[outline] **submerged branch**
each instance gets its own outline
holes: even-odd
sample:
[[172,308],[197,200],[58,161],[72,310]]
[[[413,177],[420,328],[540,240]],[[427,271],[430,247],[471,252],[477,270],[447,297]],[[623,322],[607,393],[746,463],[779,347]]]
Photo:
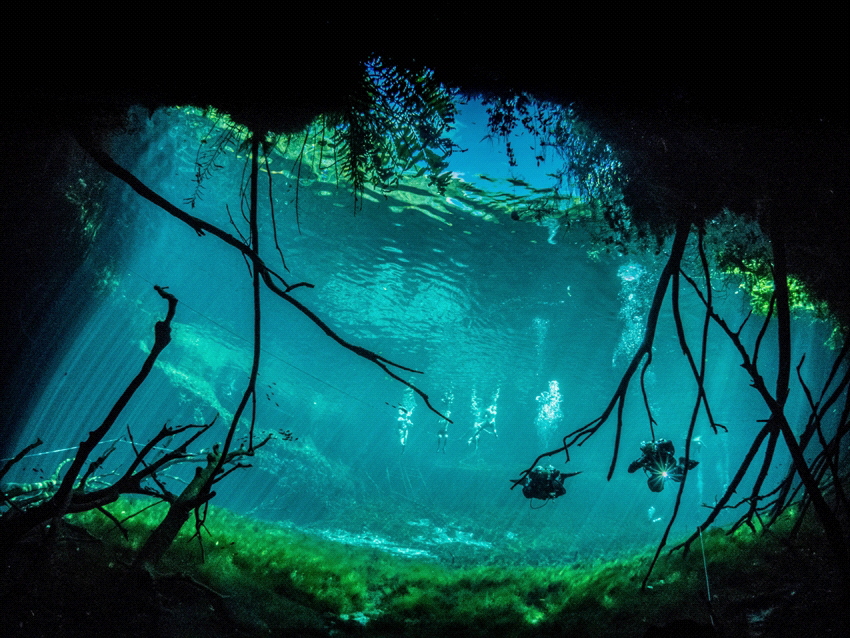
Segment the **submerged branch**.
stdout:
[[0,479],[16,464],[22,460],[30,452],[44,443],[40,439],[36,439],[36,441],[30,444],[23,449],[14,457],[5,463],[1,469],[0,467]]
[[[708,302],[704,315],[702,328],[699,366],[697,366],[686,338],[680,304],[680,268],[672,278],[671,302],[678,341],[690,367],[698,389],[685,441],[685,452],[681,479],[677,492],[674,508],[641,586],[645,588],[678,516],[684,491],[689,473],[690,447],[701,404],[704,407],[710,423],[714,426],[705,389],[706,358],[708,346],[708,330],[710,323],[710,313],[712,289],[707,261],[703,258],[702,263],[705,277]],[[704,257],[702,246],[704,232],[702,228],[698,231],[698,243],[700,247],[700,255]]]
[[[671,278],[679,271],[691,226],[690,217],[684,216],[678,222],[669,258],[659,278],[648,314],[643,340],[631,360],[615,392],[601,415],[582,427],[569,433],[563,439],[563,445],[556,449],[540,454],[528,468],[522,472],[519,479],[511,479],[513,485],[511,489],[521,482],[542,459],[565,451],[569,460],[568,449],[574,445],[580,446],[598,431],[608,420],[615,407],[618,407],[615,440],[619,442],[623,427],[622,412],[625,399],[630,383],[644,357],[650,357],[660,312]],[[615,444],[607,479],[612,479],[618,456],[618,446]]]
[[743,479],[769,431],[768,426],[763,426],[756,436],[738,470],[722,496],[711,508],[711,512],[704,522],[698,526],[695,532],[683,542],[670,549],[671,553],[679,549],[684,549],[685,553],[689,551],[691,544],[699,538],[701,532],[706,530],[726,507]]
[[382,369],[387,375],[411,389],[422,398],[430,410],[449,423],[454,423],[448,416],[443,414],[432,405],[428,395],[412,383],[404,379],[391,369],[391,367],[417,374],[422,374],[422,372],[391,361],[374,352],[360,346],[354,345],[341,337],[301,302],[293,298],[285,291],[278,288],[267,272],[264,277],[268,287],[297,308],[304,314],[329,337],[345,348],[359,356],[370,361]]
[[[141,196],[191,227],[201,236],[207,233],[216,237],[238,250],[250,261],[269,289],[302,312],[327,335],[353,353],[374,363],[390,376],[415,392],[423,399],[430,410],[446,421],[452,422],[432,405],[427,395],[414,384],[405,380],[389,369],[390,367],[414,373],[420,372],[389,360],[367,349],[347,342],[302,303],[293,298],[289,293],[297,287],[314,287],[307,283],[287,284],[281,276],[268,267],[255,250],[228,233],[208,222],[184,212],[148,187],[129,171],[121,166],[104,151],[90,135],[76,130],[76,139],[85,151],[105,170],[125,183]],[[273,282],[275,278],[283,284],[283,289]]]
[[[100,425],[90,432],[86,440],[81,442],[70,466],[52,497],[40,504],[24,511],[13,509],[6,512],[0,519],[0,547],[8,549],[33,528],[53,518],[64,516],[68,512],[92,508],[118,499],[118,490],[102,491],[103,500],[99,501],[89,493],[76,490],[78,479],[88,458],[105,437],[131,399],[150,373],[158,356],[171,341],[171,323],[176,311],[177,299],[160,286],[154,286],[156,292],[169,303],[165,319],[155,323],[155,341],[140,370],[124,390]],[[89,472],[82,478],[87,479],[89,474],[102,461],[96,460]]]
[[80,444],[77,454],[53,498],[51,505],[61,511],[67,508],[73,488],[87,458],[98,444],[102,441],[132,397],[145,380],[151,371],[158,356],[171,341],[171,323],[176,311],[177,299],[160,286],[155,286],[156,292],[168,302],[168,311],[165,319],[156,323],[155,328],[155,341],[141,369],[123,392],[99,427],[89,433],[88,439]]
[[[844,534],[840,522],[827,503],[811,468],[804,457],[805,439],[798,441],[784,413],[784,406],[789,390],[791,367],[790,309],[783,230],[777,222],[772,229],[772,242],[774,250],[774,291],[771,303],[771,315],[775,304],[778,322],[777,339],[779,354],[779,361],[774,394],[769,390],[756,362],[762,339],[767,329],[767,319],[757,337],[752,357],[742,342],[740,331],[733,331],[717,313],[692,280],[689,281],[706,307],[711,318],[726,334],[741,356],[742,366],[750,376],[753,386],[760,395],[772,414],[768,422],[759,435],[760,439],[772,432],[772,436],[781,435],[791,456],[793,468],[803,483],[807,496],[814,508],[833,552],[843,569],[847,574],[848,556]],[[684,545],[688,546],[696,536],[692,536]],[[748,467],[751,458],[745,461]],[[719,511],[716,505],[714,514]],[[698,532],[705,527],[699,526]]]

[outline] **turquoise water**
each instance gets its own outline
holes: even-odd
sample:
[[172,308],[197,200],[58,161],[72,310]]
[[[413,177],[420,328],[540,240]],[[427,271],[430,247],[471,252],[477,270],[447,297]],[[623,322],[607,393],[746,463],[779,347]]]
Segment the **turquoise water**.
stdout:
[[[292,522],[328,537],[403,553],[444,558],[452,546],[484,561],[496,548],[517,562],[572,561],[657,542],[672,510],[676,489],[651,494],[642,475],[625,473],[641,442],[651,437],[637,381],[627,399],[620,459],[612,480],[607,480],[614,434],[613,420],[584,445],[549,460],[562,471],[582,473],[566,481],[567,495],[536,510],[510,483],[541,453],[560,445],[561,437],[596,418],[606,406],[638,344],[664,255],[590,255],[597,248],[583,227],[518,222],[488,206],[478,190],[461,188],[427,206],[416,184],[389,195],[367,191],[362,209],[353,213],[350,191],[312,174],[301,179],[296,220],[293,183],[282,164],[274,178],[276,222],[286,264],[275,267],[289,282],[310,282],[292,293],[346,339],[423,374],[406,374],[452,422],[447,425],[415,395],[375,366],[335,344],[294,307],[264,291],[263,353],[258,385],[257,432],[279,435],[252,460],[254,467],[233,474],[218,486],[215,502],[262,519]],[[147,440],[165,424],[206,423],[219,413],[219,425],[198,442],[198,450],[219,441],[244,389],[251,363],[251,279],[241,255],[212,236],[202,236],[116,183],[107,205],[129,225],[107,231],[123,236],[123,257],[100,293],[68,287],[75,298],[86,300],[75,331],[55,357],[17,441],[17,448],[41,436],[40,454],[18,468],[24,477],[37,468],[48,474],[101,419],[141,365],[166,306],[152,286],[164,286],[179,299],[173,341],[108,438],[115,449],[100,473],[104,482],[133,456],[126,428],[137,442]],[[767,412],[741,368],[738,353],[712,327],[707,388],[717,422],[730,430],[716,435],[700,417],[691,454],[700,464],[690,473],[675,534],[689,533],[724,491]],[[139,135],[123,140],[116,156],[149,186],[178,206],[192,194],[197,137],[182,114],[159,112]],[[647,385],[658,436],[671,439],[683,455],[695,387],[679,346],[668,305],[661,318]],[[208,184],[192,213],[235,233],[224,204],[243,233],[238,186],[245,163],[234,150]],[[799,321],[795,326],[795,359],[807,352],[806,374],[814,383],[826,370],[825,327]],[[747,300],[734,281],[716,282],[715,300],[731,325],[739,325],[747,311]],[[688,336],[695,349],[703,323],[699,299],[683,290]],[[479,170],[497,180],[506,163],[491,147],[480,156]],[[795,384],[788,406],[789,419],[802,426],[806,399]],[[270,262],[275,252],[266,216],[261,249]],[[544,558],[531,549],[540,538],[555,537]],[[768,339],[760,356],[767,369],[776,356]],[[779,454],[770,481],[781,477],[788,459]],[[177,486],[192,469],[176,467],[170,480]],[[752,341],[759,326],[752,320],[742,334]],[[92,250],[113,251],[115,244],[102,240]]]

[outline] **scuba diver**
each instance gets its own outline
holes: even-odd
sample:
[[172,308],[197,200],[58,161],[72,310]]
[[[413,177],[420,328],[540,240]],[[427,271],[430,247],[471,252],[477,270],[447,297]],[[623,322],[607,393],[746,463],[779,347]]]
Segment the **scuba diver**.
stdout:
[[399,441],[401,445],[403,454],[406,448],[406,444],[409,436],[409,427],[413,424],[411,419],[412,409],[408,409],[404,407],[398,407],[399,415],[397,419],[398,425],[398,431]]
[[551,465],[545,468],[542,466],[538,465],[523,478],[521,482],[523,486],[522,491],[523,495],[528,499],[537,499],[544,500],[554,499],[565,494],[566,490],[563,484],[564,480],[569,477],[575,476],[581,472],[569,473],[564,473],[557,470]]
[[437,452],[445,453],[448,440],[448,429],[446,425],[438,431],[437,436],[437,440],[438,444],[437,447]]
[[[647,482],[650,490],[654,492],[663,491],[666,480],[672,480],[676,482],[681,482],[683,478],[685,469],[685,458],[680,456],[678,464],[675,457],[675,450],[671,440],[659,439],[654,441],[642,442],[640,448],[642,456],[629,465],[628,472],[633,473],[642,467],[648,477]],[[691,470],[698,465],[698,461],[692,459],[687,461],[687,469]]]
[[473,426],[473,433],[467,441],[468,445],[472,445],[474,442],[474,449],[478,451],[479,441],[482,433],[490,434],[498,438],[498,435],[496,431],[495,424],[491,421],[489,422],[476,422]]

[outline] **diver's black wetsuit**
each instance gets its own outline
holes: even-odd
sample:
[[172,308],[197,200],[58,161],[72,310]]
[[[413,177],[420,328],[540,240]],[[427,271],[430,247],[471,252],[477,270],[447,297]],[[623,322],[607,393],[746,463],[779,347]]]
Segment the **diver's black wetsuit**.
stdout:
[[523,487],[522,491],[524,496],[529,499],[536,498],[542,500],[554,499],[565,494],[566,490],[563,484],[564,480],[570,475],[561,472],[555,469],[551,465],[546,468],[539,466],[535,467],[523,480]]
[[[682,456],[677,464],[675,456],[675,450],[671,440],[659,439],[655,441],[643,442],[641,446],[642,457],[629,464],[628,472],[633,473],[642,467],[648,476],[647,482],[650,490],[654,492],[662,491],[667,480],[672,480],[676,482],[681,482],[684,476],[685,460]],[[690,459],[687,464],[687,469],[692,469],[698,465],[697,461]]]

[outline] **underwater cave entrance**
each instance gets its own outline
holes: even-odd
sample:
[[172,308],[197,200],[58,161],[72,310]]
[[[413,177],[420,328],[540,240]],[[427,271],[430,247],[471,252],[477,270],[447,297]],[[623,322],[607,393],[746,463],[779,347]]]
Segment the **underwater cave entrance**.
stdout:
[[[683,352],[676,315],[668,305],[660,307],[651,365],[624,395],[621,433],[611,424],[592,438],[574,439],[566,471],[582,471],[567,483],[567,496],[535,512],[510,484],[537,454],[557,446],[564,432],[577,432],[603,410],[643,338],[657,283],[664,273],[670,242],[659,252],[622,254],[625,217],[612,148],[588,138],[583,147],[593,159],[584,191],[542,187],[511,163],[522,159],[506,154],[493,164],[508,169],[505,177],[482,170],[471,180],[446,166],[444,192],[434,193],[433,175],[400,161],[414,176],[387,189],[361,183],[354,216],[349,193],[331,169],[332,145],[318,132],[264,142],[261,176],[271,192],[261,224],[249,215],[258,205],[245,176],[258,155],[245,146],[251,136],[221,117],[186,109],[159,111],[121,146],[124,165],[149,188],[257,251],[255,240],[270,263],[279,244],[285,258],[286,280],[312,284],[286,291],[322,322],[264,289],[261,360],[252,411],[257,440],[273,437],[250,461],[254,466],[219,483],[215,503],[266,520],[290,521],[339,540],[423,551],[451,561],[461,548],[470,561],[516,556],[516,564],[570,563],[638,549],[656,542],[677,503],[674,483],[658,494],[625,469],[644,440],[662,436],[699,463],[686,480],[673,538],[690,534],[706,517],[706,508],[722,500],[770,411],[741,368],[740,352],[683,277],[678,304],[686,340],[696,352],[706,333],[704,390],[714,414],[692,417],[699,386]],[[72,450],[132,376],[134,365],[150,352],[151,330],[161,311],[153,285],[165,286],[179,301],[170,344],[121,418],[139,442],[153,438],[163,423],[209,423],[216,412],[224,424],[233,417],[252,372],[254,274],[259,268],[250,256],[195,230],[118,185],[121,205],[132,212],[132,245],[125,265],[113,272],[109,290],[97,297],[87,323],[54,371],[18,440],[18,450],[39,435],[48,450]],[[705,233],[705,246],[712,249],[712,308],[745,344],[758,343],[761,370],[777,370],[786,356],[770,337],[777,325],[754,315],[737,334],[749,311],[753,284],[766,278],[755,265],[722,274],[716,261],[730,229],[719,221]],[[840,415],[823,413],[814,427],[806,391],[796,382],[782,410],[798,437],[818,427],[826,453],[809,451],[811,463],[828,482],[830,458],[840,466],[847,460],[829,449],[844,437]],[[794,321],[790,346],[807,387],[818,387],[828,379],[835,354],[824,347],[830,328],[804,318]],[[392,371],[415,385],[451,423],[425,408],[425,397],[327,338],[323,324],[347,342],[426,374]],[[797,486],[781,443],[759,476],[754,468],[735,489],[768,493],[781,478]],[[105,483],[136,457],[128,435],[117,431],[104,441],[116,448],[95,476]],[[47,481],[62,458],[49,468],[36,456],[16,464],[3,481],[32,484],[33,471]],[[683,254],[682,269],[707,292],[694,233]],[[620,214],[612,226],[591,198],[603,192]],[[197,464],[223,435],[212,430],[198,441]],[[192,467],[174,469],[173,484],[190,481]],[[198,150],[214,139],[220,153],[211,159]],[[830,392],[846,380],[846,363],[841,363]],[[740,510],[730,510],[714,523],[738,521]],[[614,442],[619,443],[619,463],[609,475]]]

